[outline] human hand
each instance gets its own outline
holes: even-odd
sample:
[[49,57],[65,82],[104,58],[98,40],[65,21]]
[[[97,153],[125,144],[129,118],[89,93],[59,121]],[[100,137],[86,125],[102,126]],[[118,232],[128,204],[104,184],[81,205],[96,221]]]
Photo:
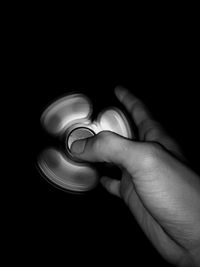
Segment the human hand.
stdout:
[[183,163],[185,160],[179,147],[175,141],[167,135],[159,123],[154,120],[144,104],[127,90],[123,88],[116,88],[115,93],[117,97],[130,113],[138,129],[139,137],[139,141],[134,141],[120,136],[112,132],[106,131],[100,133],[93,137],[87,139],[74,142],[71,149],[75,156],[81,159],[91,162],[107,162],[113,163],[120,167],[122,171],[122,177],[120,181],[112,179],[108,177],[102,177],[101,181],[104,187],[111,193],[122,198],[128,206],[141,227],[154,246],[165,259],[174,264],[181,266],[198,266],[200,250],[200,178],[190,169]]

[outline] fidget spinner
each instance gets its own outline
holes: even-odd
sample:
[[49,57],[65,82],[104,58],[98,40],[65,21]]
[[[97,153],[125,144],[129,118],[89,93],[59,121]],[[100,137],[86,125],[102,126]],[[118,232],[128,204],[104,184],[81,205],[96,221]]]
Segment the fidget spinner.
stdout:
[[96,168],[92,164],[78,160],[74,156],[70,149],[73,142],[80,139],[91,137],[102,131],[111,131],[127,138],[133,138],[133,133],[126,116],[121,110],[115,107],[107,108],[100,112],[96,119],[92,121],[91,118],[93,108],[90,100],[85,95],[77,93],[73,93],[59,99],[48,106],[41,115],[41,123],[45,130],[51,135],[59,139],[63,145],[63,149],[51,147],[44,149],[40,154],[38,158],[38,165],[40,170],[45,177],[54,184],[64,189],[76,192],[81,192],[88,191],[95,187],[98,183],[99,178],[99,174]]

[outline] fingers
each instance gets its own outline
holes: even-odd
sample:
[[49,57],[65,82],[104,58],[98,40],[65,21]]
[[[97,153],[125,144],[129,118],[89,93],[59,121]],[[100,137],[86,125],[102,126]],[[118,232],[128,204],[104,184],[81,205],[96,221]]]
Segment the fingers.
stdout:
[[137,127],[139,132],[139,136],[141,140],[147,140],[150,133],[150,131],[154,130],[155,135],[155,131],[159,131],[160,130],[160,126],[157,122],[153,120],[152,116],[146,107],[142,102],[126,89],[122,87],[118,87],[116,88],[115,89],[115,93],[120,102],[124,105],[133,118],[134,121]]
[[92,162],[107,162],[113,163],[119,166],[123,166],[125,169],[132,168],[138,168],[141,164],[142,160],[141,149],[141,144],[130,140],[123,137],[115,133],[108,131],[103,131],[98,134],[90,138],[79,140],[74,142],[71,147],[71,151],[76,158],[82,160]]
[[116,196],[120,197],[120,182],[119,180],[115,180],[108,177],[102,177],[100,181],[101,183],[105,188],[108,192]]
[[[139,172],[143,169],[145,161],[147,162],[146,157],[148,157],[147,146],[141,142],[135,142],[121,136],[115,133],[108,131],[103,131],[98,134],[92,137],[85,139],[79,140],[74,142],[71,147],[71,151],[75,158],[88,162],[103,162],[112,163],[120,167],[123,171],[124,174],[126,171],[132,175],[133,175]],[[106,188],[108,192],[117,196],[122,197],[126,202],[130,194],[130,190],[132,190],[132,183],[129,177],[128,181],[128,176],[123,175],[121,181],[108,178],[109,177],[103,177],[101,180],[102,185]]]
[[108,177],[102,177],[100,181],[101,181],[101,183],[105,188],[108,192],[123,199],[127,205],[129,205],[131,195],[134,194],[134,188],[132,178],[130,174],[126,172],[123,172],[122,178],[119,182],[119,180],[112,179]]
[[171,151],[175,154],[180,158],[184,160],[185,160],[182,151],[176,141],[167,134],[163,128],[158,122],[154,120],[151,114],[145,105],[136,97],[126,89],[122,87],[118,87],[116,88],[115,89],[115,93],[120,102],[125,106],[128,111],[132,116],[135,123],[138,129],[139,137],[141,141],[152,141],[157,142],[164,146],[167,150]]
[[141,124],[144,121],[148,119],[152,119],[150,113],[141,101],[132,94],[129,90],[122,87],[116,87],[115,89],[115,93],[117,97],[120,101],[126,108],[131,114],[133,117],[137,126]]

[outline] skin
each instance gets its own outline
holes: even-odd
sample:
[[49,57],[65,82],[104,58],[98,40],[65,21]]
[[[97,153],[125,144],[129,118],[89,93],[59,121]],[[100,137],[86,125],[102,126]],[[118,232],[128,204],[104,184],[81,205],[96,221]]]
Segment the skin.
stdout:
[[179,266],[200,266],[200,177],[192,170],[188,167],[185,159],[178,145],[163,129],[160,124],[153,119],[150,113],[141,101],[126,89],[118,86],[115,90],[116,97],[126,108],[131,115],[138,129],[139,135],[139,141],[134,141],[123,137],[108,131],[104,131],[93,137],[74,142],[71,149],[76,157],[89,162],[109,162],[118,165],[122,171],[122,177],[120,181],[112,179],[108,177],[102,177],[101,181],[104,187],[111,193],[123,199],[145,233],[159,253],[169,262]]

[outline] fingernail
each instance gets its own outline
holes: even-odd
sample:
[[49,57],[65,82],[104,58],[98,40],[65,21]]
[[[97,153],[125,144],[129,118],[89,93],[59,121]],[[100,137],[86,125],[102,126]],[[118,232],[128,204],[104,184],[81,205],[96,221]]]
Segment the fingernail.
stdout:
[[73,142],[71,148],[71,152],[74,153],[79,154],[83,152],[85,147],[86,143],[87,140],[85,139],[81,139],[83,140],[80,140]]

